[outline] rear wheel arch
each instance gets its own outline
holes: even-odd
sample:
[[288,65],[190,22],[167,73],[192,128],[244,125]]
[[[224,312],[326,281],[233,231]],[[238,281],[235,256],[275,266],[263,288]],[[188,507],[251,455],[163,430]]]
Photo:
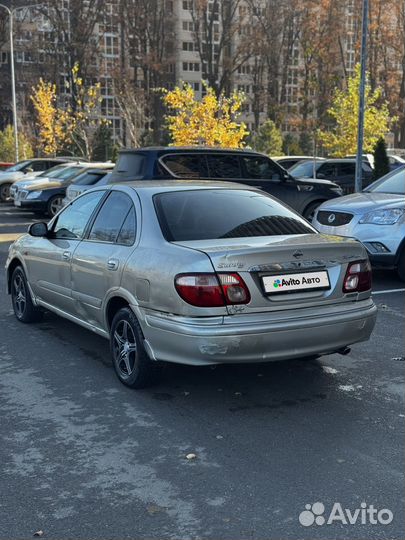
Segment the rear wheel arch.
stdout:
[[113,319],[120,309],[125,308],[130,308],[130,304],[124,297],[120,296],[114,296],[109,299],[106,306],[105,315],[106,323],[107,321],[108,330],[110,330]]

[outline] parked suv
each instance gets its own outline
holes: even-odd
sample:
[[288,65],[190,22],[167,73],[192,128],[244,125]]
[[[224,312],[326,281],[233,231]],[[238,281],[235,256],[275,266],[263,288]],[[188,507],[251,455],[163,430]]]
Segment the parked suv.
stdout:
[[0,171],[0,202],[6,202],[10,197],[10,189],[13,183],[25,177],[26,175],[32,178],[53,167],[62,163],[66,163],[73,158],[41,158],[25,160],[21,161],[4,171]]
[[[352,193],[354,189],[356,164],[356,160],[351,158],[333,158],[319,162],[317,161],[315,165],[316,173],[316,178],[325,179],[332,181],[341,186],[346,194]],[[295,177],[305,178],[313,176],[313,165],[308,162],[298,163],[289,170],[289,173]],[[362,167],[363,188],[369,185],[373,178],[373,170],[367,161],[363,160]]]
[[343,194],[342,190],[335,184],[327,180],[313,179],[295,179],[282,167],[276,163],[266,155],[249,150],[233,150],[193,147],[150,147],[148,148],[121,151],[116,165],[109,179],[109,183],[122,182],[136,180],[169,179],[209,179],[241,182],[251,187],[259,188],[286,203],[308,219],[312,219],[315,209],[323,202]]

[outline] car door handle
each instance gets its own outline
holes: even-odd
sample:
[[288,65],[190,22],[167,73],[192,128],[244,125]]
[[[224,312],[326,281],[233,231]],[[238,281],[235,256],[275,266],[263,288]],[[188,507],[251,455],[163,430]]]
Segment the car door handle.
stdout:
[[119,262],[117,259],[109,259],[107,263],[107,268],[110,270],[116,270],[118,268]]
[[65,251],[64,253],[63,251],[62,258],[64,260],[70,260],[71,258],[71,252],[67,251]]

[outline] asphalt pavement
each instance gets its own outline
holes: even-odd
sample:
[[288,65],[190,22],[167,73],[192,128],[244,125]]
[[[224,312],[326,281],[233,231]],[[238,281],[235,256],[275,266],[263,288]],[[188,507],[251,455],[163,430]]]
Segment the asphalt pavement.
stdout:
[[[201,368],[167,365],[162,382],[152,388],[136,392],[123,386],[116,378],[110,362],[107,341],[50,313],[37,325],[23,325],[15,320],[5,288],[4,271],[0,275],[0,539],[31,538],[36,531],[43,530],[43,538],[68,539],[192,539],[226,540],[405,539],[404,452],[404,358],[404,286],[390,270],[374,271],[374,299],[379,308],[378,320],[371,341],[353,346],[350,356],[330,355],[316,361],[288,361],[246,366],[235,365]],[[32,222],[32,216],[5,204],[0,207],[0,264],[3,269],[9,242]],[[374,525],[366,513],[371,505],[380,512]],[[188,453],[196,454],[194,459],[185,459]]]

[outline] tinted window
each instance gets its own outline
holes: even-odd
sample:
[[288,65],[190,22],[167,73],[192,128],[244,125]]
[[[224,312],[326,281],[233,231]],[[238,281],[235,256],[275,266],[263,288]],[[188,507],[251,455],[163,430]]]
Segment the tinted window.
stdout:
[[83,237],[84,230],[94,210],[104,194],[103,190],[87,194],[71,203],[58,217],[52,228],[52,230],[54,237],[59,238],[79,239]]
[[121,173],[126,173],[126,176],[138,176],[142,174],[144,166],[145,160],[144,154],[138,153],[123,153],[125,154],[120,154],[119,159],[117,166],[117,171]]
[[330,178],[334,176],[335,166],[334,164],[322,164],[319,168],[317,174],[321,174],[326,178]]
[[107,242],[115,242],[122,227],[124,220],[132,206],[132,202],[130,198],[123,193],[117,192],[112,192],[102,206],[90,231],[89,238],[91,240]]
[[34,161],[27,167],[30,168],[35,172],[42,171],[43,171],[47,169],[48,168],[47,163],[49,162],[43,161]]
[[273,164],[270,160],[260,156],[242,157],[242,161],[244,164],[247,178],[256,179],[261,179],[280,180],[281,176],[280,171],[275,164]]
[[[289,169],[289,173],[296,178],[304,178],[302,177],[312,178],[314,174],[314,161],[301,161]],[[322,164],[321,161],[315,163],[315,171],[319,170]],[[322,172],[324,171],[319,171]]]
[[230,155],[211,154],[207,155],[208,169],[208,173],[210,178],[242,178],[241,170],[240,167],[239,156],[235,155]]
[[369,186],[366,192],[371,192],[386,193],[404,195],[405,193],[405,167],[400,168],[402,169],[398,169],[386,175]]
[[135,211],[133,205],[127,216],[117,238],[117,243],[127,245],[131,245],[135,242],[136,228]]
[[174,176],[185,178],[195,178],[206,177],[207,173],[205,165],[205,157],[197,154],[181,155],[177,154],[173,155],[165,156],[162,160],[164,164]]
[[106,172],[84,172],[80,174],[74,179],[74,184],[85,185],[94,185],[106,175]]
[[339,163],[337,167],[337,172],[338,176],[343,175],[354,175],[355,173],[355,163]]
[[201,190],[168,192],[157,195],[154,199],[156,210],[163,234],[168,241],[181,241],[211,239],[245,237],[304,234],[316,232],[313,228],[303,219],[272,198],[257,192],[246,190],[219,190]]

